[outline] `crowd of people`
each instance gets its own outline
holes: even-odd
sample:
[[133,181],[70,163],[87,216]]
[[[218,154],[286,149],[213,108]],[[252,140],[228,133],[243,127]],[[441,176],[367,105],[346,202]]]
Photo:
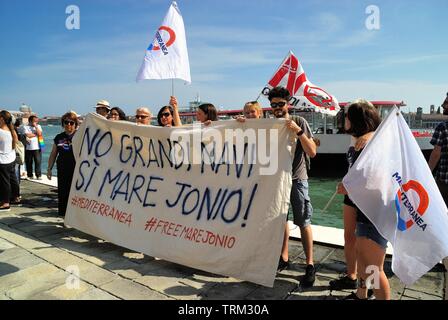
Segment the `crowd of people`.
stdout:
[[[329,282],[332,290],[355,289],[347,298],[355,300],[372,299],[390,299],[390,285],[383,268],[386,253],[387,241],[365,215],[350,199],[350,195],[341,182],[336,189],[338,193],[344,195],[343,207],[346,272],[338,279]],[[296,139],[292,169],[292,186],[290,198],[294,224],[300,227],[301,238],[306,260],[305,272],[300,285],[307,287],[314,286],[316,270],[313,259],[313,237],[311,225],[313,210],[308,191],[308,174],[310,159],[317,154],[318,145],[307,122],[303,117],[289,115],[289,102],[291,95],[285,87],[276,87],[271,90],[268,97],[273,116],[279,119],[286,119],[285,124]],[[20,145],[25,146],[25,160],[27,177],[32,178],[34,173],[37,179],[41,179],[42,139],[43,133],[36,116],[31,116],[25,126],[13,122],[11,114],[6,111],[0,111],[0,211],[9,211],[11,205],[20,203],[20,162],[24,158],[19,156]],[[54,138],[54,142],[48,162],[47,178],[51,180],[54,163],[57,168],[58,196],[58,215],[65,216],[75,164],[72,146],[72,140],[80,124],[78,116],[75,112],[71,111],[64,114],[61,119],[61,124],[64,130]],[[360,99],[348,104],[343,111],[344,119],[344,131],[352,136],[352,142],[347,151],[348,169],[355,162],[381,122],[379,112],[370,102]],[[429,165],[432,170],[436,169],[436,180],[445,201],[448,202],[448,121],[439,124],[430,143],[435,146],[430,158]],[[169,105],[161,107],[157,115],[157,125],[164,127],[175,127],[182,126],[176,97],[171,97]],[[123,110],[118,107],[111,107],[107,100],[99,100],[95,107],[96,113],[112,121],[126,121],[127,117]],[[207,126],[218,119],[218,113],[215,105],[206,103],[199,106],[196,113],[197,120]],[[259,119],[263,117],[263,112],[257,100],[245,104],[241,115],[235,119],[242,123],[247,119]],[[288,249],[289,227],[286,221],[282,247],[278,265],[278,271],[290,268]],[[366,284],[367,275],[365,267],[374,265],[379,271],[380,284],[371,291]],[[151,125],[152,115],[148,107],[139,107],[135,113],[135,121],[137,125]],[[448,96],[442,104],[444,115],[448,115]]]

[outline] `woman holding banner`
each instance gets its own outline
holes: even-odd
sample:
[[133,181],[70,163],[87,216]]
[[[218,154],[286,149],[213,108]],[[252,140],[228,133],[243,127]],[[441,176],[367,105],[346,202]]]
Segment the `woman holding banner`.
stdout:
[[72,147],[72,139],[79,125],[78,117],[76,113],[71,111],[64,114],[61,120],[64,130],[65,131],[55,136],[51,153],[49,157],[48,164],[47,177],[50,181],[52,177],[52,169],[56,159],[58,190],[58,211],[60,216],[65,216],[74,171],[76,163],[75,160]]
[[181,120],[180,117],[178,110],[178,105],[176,97],[172,96],[171,96],[170,100],[170,104],[169,106],[165,106],[160,109],[157,116],[157,119],[159,126],[165,127],[182,126]]
[[118,107],[112,107],[108,115],[108,119],[114,121],[125,121],[127,120],[125,112],[120,108]]
[[217,111],[216,107],[212,104],[208,103],[204,104],[201,104],[198,108],[196,112],[197,120],[205,125],[209,125],[212,121],[216,121],[218,120]]

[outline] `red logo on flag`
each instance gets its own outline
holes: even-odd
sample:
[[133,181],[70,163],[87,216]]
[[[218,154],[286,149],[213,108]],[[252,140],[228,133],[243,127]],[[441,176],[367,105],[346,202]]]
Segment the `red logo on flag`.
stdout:
[[[166,26],[161,26],[158,30],[157,34],[156,35],[156,39],[160,45],[156,45],[152,44],[148,47],[148,50],[152,50],[156,51],[161,49],[160,47],[164,48],[168,48],[169,47],[174,43],[176,39],[176,35],[174,31],[170,28]],[[161,31],[165,31],[169,33],[169,38],[167,42],[163,41],[161,36],[160,33]]]

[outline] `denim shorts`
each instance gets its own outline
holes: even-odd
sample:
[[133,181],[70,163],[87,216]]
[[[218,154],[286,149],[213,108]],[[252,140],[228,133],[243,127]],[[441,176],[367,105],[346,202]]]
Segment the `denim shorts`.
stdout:
[[294,224],[300,227],[305,227],[310,225],[312,216],[313,210],[308,192],[308,180],[299,180],[297,179],[292,181],[292,186],[290,198],[293,214],[293,220]]
[[364,237],[369,239],[373,241],[378,244],[381,248],[386,249],[387,247],[387,243],[388,241],[383,237],[381,235],[373,224],[369,223],[357,222],[356,227],[356,237]]

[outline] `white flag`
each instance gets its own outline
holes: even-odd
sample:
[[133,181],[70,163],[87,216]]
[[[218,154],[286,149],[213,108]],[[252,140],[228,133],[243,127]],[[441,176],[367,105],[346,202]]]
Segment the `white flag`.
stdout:
[[191,84],[190,70],[185,32],[183,20],[176,2],[173,1],[161,25],[157,31],[154,41],[150,44],[146,52],[144,59],[137,76],[137,81],[145,79],[181,79]]
[[448,211],[427,163],[417,143],[399,110],[396,106],[380,126],[372,139],[344,178],[343,183],[349,194],[350,198],[372,222],[383,236],[392,244],[394,251],[392,262],[392,269],[404,284],[410,285],[426,273],[436,264],[448,255]]
[[308,80],[303,68],[296,56],[295,56],[291,50],[267,85],[262,91],[263,95],[268,96],[270,90],[277,86],[282,86],[288,89],[292,97],[290,101],[289,101],[292,106],[299,109],[311,109],[312,111],[332,115],[336,115],[340,109],[337,99],[333,96],[321,88],[317,87]]

